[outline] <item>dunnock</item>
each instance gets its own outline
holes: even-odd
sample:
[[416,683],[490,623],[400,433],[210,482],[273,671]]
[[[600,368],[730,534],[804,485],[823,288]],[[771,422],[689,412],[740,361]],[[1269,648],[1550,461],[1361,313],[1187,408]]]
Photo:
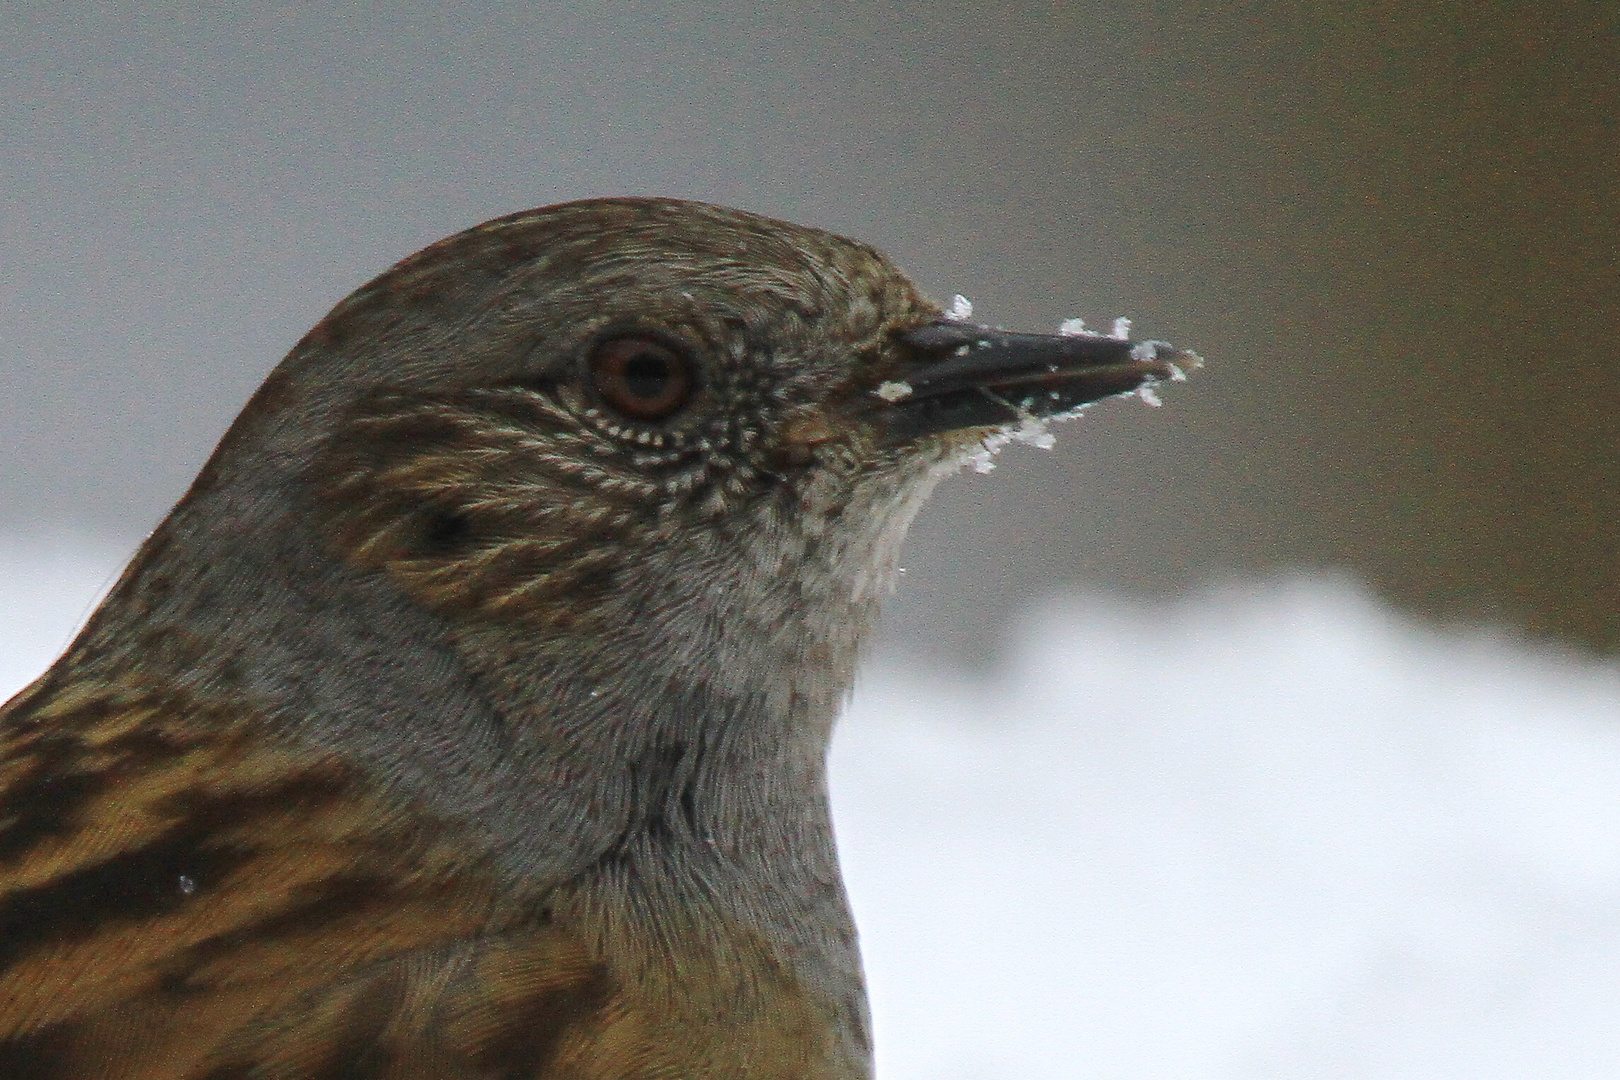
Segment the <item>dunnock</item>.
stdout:
[[495,220],[424,249],[350,296],[300,342],[252,398],[186,496],[147,542],[66,655],[0,713],[0,1075],[15,1080],[439,1080],[731,1078],[842,1080],[870,1075],[870,1040],[860,965],[829,826],[823,756],[908,523],[934,483],[1000,431],[1177,376],[1196,359],[1163,345],[1094,335],[1016,335],[945,316],[874,249],[815,230],[688,201],[617,198],[562,205]]

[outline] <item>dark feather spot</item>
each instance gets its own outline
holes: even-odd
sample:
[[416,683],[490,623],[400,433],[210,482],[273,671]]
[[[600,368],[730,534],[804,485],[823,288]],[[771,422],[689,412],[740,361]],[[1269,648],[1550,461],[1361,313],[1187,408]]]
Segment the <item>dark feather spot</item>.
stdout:
[[162,991],[177,997],[209,992],[211,987],[196,980],[195,973],[221,957],[240,949],[309,933],[373,909],[386,909],[398,899],[388,880],[378,875],[347,874],[330,877],[309,888],[294,904],[263,919],[208,938],[188,948],[176,962],[165,970],[159,984]]
[[77,739],[54,737],[41,739],[30,748],[31,766],[24,776],[10,786],[0,799],[0,861],[10,860],[28,851],[47,838],[69,835],[74,828],[77,812],[86,802],[108,786],[108,777],[83,770],[79,760],[80,745]]
[[[164,804],[176,813],[176,826],[139,847],[118,853],[98,863],[73,870],[49,882],[0,894],[0,971],[33,949],[89,936],[108,923],[140,921],[167,913],[182,903],[205,900],[210,886],[253,857],[253,849],[240,842],[225,839],[223,835],[269,812],[281,813],[290,806],[314,806],[335,796],[339,788],[333,776],[298,774],[279,784],[250,792],[182,793]],[[182,876],[195,883],[189,894],[177,885]]]
[[64,1025],[53,1025],[25,1035],[0,1040],[0,1076],[10,1080],[82,1080],[82,1074],[69,1058],[69,1049],[72,1044],[71,1032]]
[[432,557],[443,557],[456,555],[464,551],[473,534],[472,522],[465,515],[444,511],[428,512],[422,516],[416,547],[420,555]]
[[182,874],[203,881],[216,880],[249,858],[250,852],[238,846],[204,846],[204,834],[186,827],[146,845],[60,877],[48,883],[10,892],[0,899],[0,971],[33,949],[88,936],[107,923],[137,921],[165,914],[189,898],[175,885]]
[[246,1062],[234,1061],[212,1069],[198,1079],[201,1080],[255,1080],[255,1075],[262,1076],[253,1064]]
[[611,591],[615,586],[617,579],[616,571],[608,566],[597,565],[581,571],[574,580],[574,588],[582,593],[600,594]]
[[569,1028],[588,1021],[608,1003],[612,996],[612,982],[605,969],[598,965],[585,979],[562,986],[547,986],[527,1000],[506,1003],[502,1010],[501,1023],[470,1055],[475,1065],[502,1080],[528,1080],[545,1075]]
[[402,1004],[405,989],[398,978],[385,976],[372,980],[343,1013],[332,1042],[322,1060],[308,1075],[307,1080],[380,1080],[389,1075],[397,1054],[385,1039],[389,1023]]

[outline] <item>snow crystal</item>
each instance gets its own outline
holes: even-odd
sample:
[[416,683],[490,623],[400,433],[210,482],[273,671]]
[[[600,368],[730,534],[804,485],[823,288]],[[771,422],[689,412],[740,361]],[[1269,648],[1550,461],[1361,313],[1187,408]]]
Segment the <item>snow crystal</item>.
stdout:
[[973,312],[973,304],[969,299],[959,293],[952,297],[951,307],[948,313],[948,318],[960,321],[971,319]]
[[1083,318],[1068,318],[1061,322],[1058,329],[1058,334],[1062,336],[1095,336],[1092,331],[1087,330]]
[[1024,419],[1018,428],[1011,432],[1011,441],[1041,449],[1051,449],[1055,444],[1055,436],[1048,429],[1046,421],[1031,416]]
[[1109,336],[1118,340],[1125,340],[1129,339],[1132,322],[1129,318],[1121,316],[1115,319]]
[[[1148,340],[1133,344],[1130,350],[1131,359],[1139,363],[1148,363],[1158,360],[1162,354],[1174,355],[1183,360],[1193,369],[1201,368],[1203,361],[1197,354],[1177,349],[1169,343],[1161,340]],[[1181,364],[1166,361],[1166,366],[1169,370],[1169,382],[1185,382],[1188,378],[1185,367]]]
[[1144,383],[1136,389],[1136,394],[1140,400],[1152,407],[1161,407],[1163,403],[1155,388],[1155,382],[1149,381]]
[[910,395],[914,391],[908,382],[901,381],[886,381],[878,387],[875,393],[886,401],[894,403]]
[[1055,446],[1056,437],[1048,428],[1049,424],[1068,420],[1079,416],[1092,403],[1087,403],[1063,412],[1044,417],[1037,417],[1011,402],[1004,403],[1021,414],[1019,424],[1001,427],[984,436],[979,444],[966,452],[959,461],[981,475],[993,471],[995,456],[1008,445],[1019,444],[1049,450]]

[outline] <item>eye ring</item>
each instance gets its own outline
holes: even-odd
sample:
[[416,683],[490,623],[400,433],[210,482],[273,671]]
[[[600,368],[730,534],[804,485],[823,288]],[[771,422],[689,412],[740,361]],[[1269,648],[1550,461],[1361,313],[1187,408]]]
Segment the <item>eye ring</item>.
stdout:
[[587,359],[587,368],[592,386],[600,400],[618,413],[637,421],[661,421],[673,416],[691,399],[695,381],[692,361],[686,352],[663,340],[644,334],[629,333],[606,338],[593,346]]

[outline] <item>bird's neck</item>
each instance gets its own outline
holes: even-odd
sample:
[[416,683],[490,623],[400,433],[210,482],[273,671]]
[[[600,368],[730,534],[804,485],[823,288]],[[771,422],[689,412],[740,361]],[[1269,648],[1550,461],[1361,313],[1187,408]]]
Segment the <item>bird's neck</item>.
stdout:
[[771,626],[751,608],[760,598],[734,605],[719,587],[705,605],[661,604],[599,636],[528,636],[504,627],[461,627],[455,631],[456,648],[480,694],[488,701],[525,800],[544,788],[574,808],[549,807],[546,816],[589,818],[599,831],[579,846],[605,858],[644,861],[661,852],[720,859],[717,868],[756,850],[762,834],[782,840],[776,859],[802,859],[819,874],[831,867],[831,839],[826,806],[825,762],[833,725],[848,689],[875,604],[862,603],[830,615],[781,618],[776,604],[769,605]]
[[588,634],[539,634],[520,624],[458,623],[409,601],[381,574],[329,557],[310,558],[322,541],[294,517],[255,524],[268,498],[220,508],[207,495],[181,508],[148,543],[73,651],[106,664],[128,664],[203,701],[223,697],[244,703],[269,734],[348,758],[392,790],[472,829],[514,871],[541,881],[565,876],[642,829],[678,845],[689,838],[739,851],[766,830],[818,864],[830,856],[823,770],[830,732],[876,609],[875,589],[862,593],[845,582],[784,572],[763,578],[739,561],[730,580],[680,566],[659,568],[657,580],[678,583],[679,595],[627,594],[624,607]]
[[[742,602],[722,588],[701,609],[672,605],[627,623],[610,639],[535,635],[504,624],[454,624],[408,601],[379,574],[309,555],[316,542],[298,527],[187,534],[193,519],[183,512],[153,538],[74,651],[180,690],[175,700],[234,700],[268,736],[342,757],[412,804],[460,827],[478,863],[495,863],[518,894],[534,898],[649,970],[625,972],[647,994],[691,995],[687,969],[715,968],[705,987],[776,980],[825,1027],[830,1076],[864,1076],[868,1055],[864,995],[852,923],[841,883],[827,804],[824,765],[831,725],[848,686],[874,600],[761,627],[758,606],[777,619],[803,588],[783,583]],[[777,997],[752,1003],[769,1029]],[[734,1001],[694,1004],[693,1012],[734,1009]],[[205,556],[176,561],[169,551],[200,549]],[[690,944],[693,955],[669,953],[671,940]]]

